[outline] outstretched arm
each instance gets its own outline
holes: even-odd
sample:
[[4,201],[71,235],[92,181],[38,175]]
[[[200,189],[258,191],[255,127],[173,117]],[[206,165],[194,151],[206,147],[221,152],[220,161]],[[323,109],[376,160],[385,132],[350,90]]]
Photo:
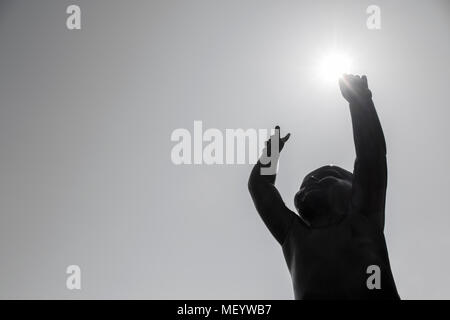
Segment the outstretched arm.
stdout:
[[352,121],[354,140],[356,152],[356,159],[354,169],[352,197],[352,208],[354,212],[360,213],[365,215],[383,230],[385,217],[385,198],[387,182],[386,146],[382,128],[373,103],[371,91],[369,90],[366,76],[361,76],[345,75],[339,82],[341,91],[345,99],[349,102]]
[[[279,151],[271,155],[272,143],[277,138],[280,152],[291,135],[287,134],[284,138],[280,138],[280,130],[278,126],[275,129],[275,134],[267,143],[267,147],[261,158],[254,167],[249,178],[248,187],[256,208],[263,221],[277,241],[282,245],[286,237],[295,217],[295,213],[288,209],[284,203],[278,191],[275,186],[276,173],[276,169],[269,173],[265,172],[271,163],[272,169],[277,167]],[[269,155],[272,162],[269,164],[263,159],[265,154]]]

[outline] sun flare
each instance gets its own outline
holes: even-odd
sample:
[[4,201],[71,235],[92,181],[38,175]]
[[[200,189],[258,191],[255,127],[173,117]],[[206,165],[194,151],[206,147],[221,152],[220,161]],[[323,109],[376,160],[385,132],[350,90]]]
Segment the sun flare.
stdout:
[[323,57],[320,63],[319,69],[320,76],[323,80],[328,81],[337,81],[344,73],[349,73],[351,68],[352,62],[351,58],[345,53],[341,52],[333,52],[328,54]]

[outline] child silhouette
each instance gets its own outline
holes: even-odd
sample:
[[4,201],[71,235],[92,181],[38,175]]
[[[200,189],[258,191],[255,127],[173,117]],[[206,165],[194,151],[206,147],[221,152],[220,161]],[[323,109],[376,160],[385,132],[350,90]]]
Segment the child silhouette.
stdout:
[[[384,234],[385,210],[385,198],[387,182],[386,147],[383,132],[372,99],[372,94],[368,87],[366,76],[344,75],[339,81],[340,90],[344,98],[349,102],[356,154],[353,174],[339,167],[329,165],[317,169],[307,175],[295,197],[294,202],[299,216],[287,208],[275,186],[276,171],[272,174],[263,174],[264,168],[277,163],[278,157],[270,154],[275,145],[280,152],[291,135],[280,138],[280,128],[276,126],[274,136],[268,141],[265,153],[273,163],[260,160],[254,167],[250,176],[248,186],[256,208],[262,219],[272,234],[281,245],[292,279],[296,299],[399,299],[391,269]],[[375,287],[368,284],[369,270],[378,270],[379,281]]]

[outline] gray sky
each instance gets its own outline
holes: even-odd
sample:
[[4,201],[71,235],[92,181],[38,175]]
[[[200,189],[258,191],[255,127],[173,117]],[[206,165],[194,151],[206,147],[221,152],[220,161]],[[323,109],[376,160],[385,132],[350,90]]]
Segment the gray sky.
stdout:
[[[317,80],[317,59],[336,45],[351,54],[354,73],[367,74],[387,141],[389,174],[386,214],[386,234],[393,272],[401,298],[450,298],[450,248],[448,199],[450,194],[448,105],[450,5],[449,1],[241,1],[234,0],[144,1],[2,1],[0,8],[0,298],[123,298],[292,299],[293,295],[290,278],[280,248],[263,225],[252,204],[246,185],[251,165],[197,166],[174,166],[170,160],[172,130],[179,128],[193,129],[193,120],[202,120],[205,128],[269,128],[277,124],[293,134],[283,153],[277,183],[287,205],[293,209],[293,197],[305,173],[328,162],[352,170],[354,154],[349,111],[336,86]],[[65,268],[74,263],[82,268],[82,291],[67,291]],[[66,30],[66,7],[70,4],[79,4],[82,11],[82,31]],[[372,3],[381,7],[382,30],[375,31],[366,29],[366,7]]]

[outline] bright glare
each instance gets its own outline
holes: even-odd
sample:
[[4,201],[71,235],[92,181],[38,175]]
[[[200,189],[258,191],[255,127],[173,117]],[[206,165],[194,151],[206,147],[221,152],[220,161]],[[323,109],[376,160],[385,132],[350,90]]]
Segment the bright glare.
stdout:
[[344,53],[338,52],[333,52],[323,57],[320,66],[320,74],[321,78],[327,81],[336,81],[345,73],[349,73],[351,66],[352,62],[349,56]]

